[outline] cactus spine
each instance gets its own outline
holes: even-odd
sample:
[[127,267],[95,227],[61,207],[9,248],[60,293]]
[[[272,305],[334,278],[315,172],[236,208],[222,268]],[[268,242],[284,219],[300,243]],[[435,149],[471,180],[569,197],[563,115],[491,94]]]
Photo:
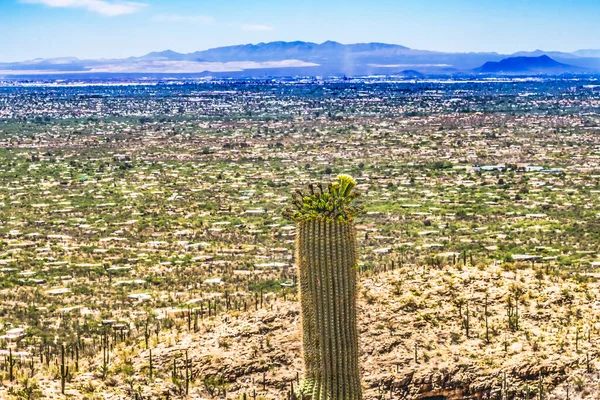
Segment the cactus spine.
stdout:
[[358,358],[358,335],[356,311],[357,255],[356,234],[352,218],[362,210],[351,206],[351,202],[358,195],[350,192],[355,185],[353,178],[341,176],[338,182],[329,185],[328,190],[319,194],[311,187],[312,196],[302,196],[301,206],[295,204],[299,210],[291,217],[299,224],[296,247],[300,281],[300,298],[302,317],[304,376],[300,389],[303,396],[307,396],[314,400],[358,400],[362,399]]

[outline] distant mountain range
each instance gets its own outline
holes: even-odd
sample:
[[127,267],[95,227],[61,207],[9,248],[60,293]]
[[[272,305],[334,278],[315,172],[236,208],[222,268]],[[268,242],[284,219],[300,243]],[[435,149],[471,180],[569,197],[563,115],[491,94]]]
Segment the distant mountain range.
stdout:
[[131,57],[123,59],[106,59],[86,60],[70,57],[31,60],[22,62],[0,63],[0,76],[61,75],[87,75],[92,74],[127,75],[131,74],[233,77],[250,76],[318,76],[397,75],[414,77],[436,74],[538,74],[591,73],[600,72],[600,50],[587,49],[571,53],[536,50],[532,52],[519,52],[511,55],[494,53],[448,53],[413,49],[395,44],[375,43],[343,44],[329,41],[320,44],[300,41],[290,42],[275,42],[222,47],[190,53],[180,53],[170,50],[150,53],[140,57]]

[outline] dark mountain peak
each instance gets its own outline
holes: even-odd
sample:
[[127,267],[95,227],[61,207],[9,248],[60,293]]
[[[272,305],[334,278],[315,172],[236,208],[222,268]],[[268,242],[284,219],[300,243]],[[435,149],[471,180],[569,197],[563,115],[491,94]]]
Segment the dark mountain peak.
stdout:
[[149,53],[139,58],[145,60],[180,60],[185,59],[186,54],[179,53],[172,50],[163,50],[165,51],[153,52]]
[[487,62],[475,70],[478,72],[485,73],[558,73],[572,72],[583,68],[561,63],[544,54],[536,57],[519,56],[515,57],[509,57],[496,62],[493,61]]
[[335,48],[344,47],[346,46],[336,41],[332,41],[328,40],[320,44],[319,46],[325,48]]
[[400,75],[408,77],[421,77],[425,76],[424,74],[418,71],[414,70],[404,70],[400,72]]
[[148,54],[153,55],[157,55],[166,56],[175,55],[179,55],[182,54],[168,49],[160,52],[153,52]]
[[558,62],[553,59],[544,53],[543,55],[530,57],[526,56],[512,57],[505,58],[497,63],[512,64],[518,65],[522,64],[551,66],[566,65]]

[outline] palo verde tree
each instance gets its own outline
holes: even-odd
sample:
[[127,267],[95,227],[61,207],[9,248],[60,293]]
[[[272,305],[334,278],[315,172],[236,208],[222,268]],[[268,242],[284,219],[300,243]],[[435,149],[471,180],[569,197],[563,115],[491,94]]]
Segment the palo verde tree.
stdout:
[[353,222],[355,217],[363,211],[362,206],[354,204],[359,192],[353,190],[357,183],[349,175],[339,175],[337,181],[326,186],[310,184],[307,193],[297,190],[293,195],[292,206],[285,211],[285,216],[295,221],[298,226],[296,250],[299,271],[303,342],[304,377],[300,390],[302,395],[317,400],[357,400],[362,399],[358,358],[358,336],[356,310],[357,284],[357,250],[356,233]]

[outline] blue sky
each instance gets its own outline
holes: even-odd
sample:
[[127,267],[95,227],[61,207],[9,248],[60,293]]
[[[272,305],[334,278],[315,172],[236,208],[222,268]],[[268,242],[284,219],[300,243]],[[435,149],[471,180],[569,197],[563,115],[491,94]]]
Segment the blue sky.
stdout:
[[412,48],[445,51],[495,51],[503,53],[536,49],[570,51],[587,48],[600,48],[600,0],[370,0],[220,0],[216,1],[188,0],[0,0],[0,62],[66,56],[87,58],[140,56],[149,52],[170,49],[182,52],[190,52],[218,46],[284,40],[301,40],[319,42],[333,40],[345,43],[377,41],[404,45]]

